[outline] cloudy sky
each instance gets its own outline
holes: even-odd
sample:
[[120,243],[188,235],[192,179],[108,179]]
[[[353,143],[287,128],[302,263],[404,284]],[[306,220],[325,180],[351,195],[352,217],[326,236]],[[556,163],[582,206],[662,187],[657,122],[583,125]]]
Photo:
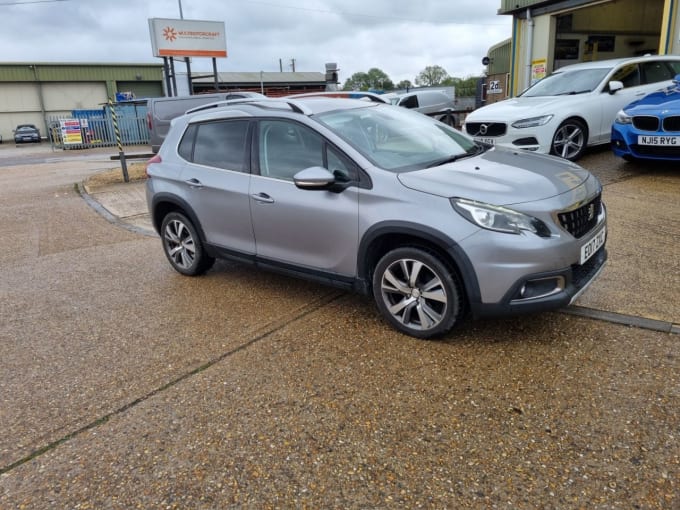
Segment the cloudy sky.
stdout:
[[[291,59],[295,59],[295,70],[324,72],[325,62],[337,62],[341,84],[355,72],[364,72],[373,67],[381,68],[395,83],[404,79],[413,80],[427,65],[440,65],[452,76],[463,78],[481,74],[484,69],[481,62],[489,47],[511,36],[511,17],[497,15],[501,0],[304,0],[0,0],[0,45],[3,62],[86,62],[159,63],[163,61],[152,56],[147,18],[180,18],[180,1],[184,19],[224,21],[229,58],[217,60],[218,71],[279,71],[280,58],[285,72],[291,70]],[[211,59],[192,60],[192,71],[212,71]],[[184,65],[179,65],[177,72],[184,72]]]

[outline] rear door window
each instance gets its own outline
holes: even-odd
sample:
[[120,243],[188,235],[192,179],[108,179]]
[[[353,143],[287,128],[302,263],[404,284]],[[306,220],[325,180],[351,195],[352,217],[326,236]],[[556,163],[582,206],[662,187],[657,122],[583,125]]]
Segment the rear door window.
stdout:
[[208,122],[197,125],[192,161],[197,164],[236,171],[243,172],[247,170],[246,158],[248,121],[244,120],[230,120],[226,121]]
[[647,84],[651,84],[669,80],[673,78],[672,70],[662,61],[655,61],[651,62],[645,62],[641,64],[643,83]]

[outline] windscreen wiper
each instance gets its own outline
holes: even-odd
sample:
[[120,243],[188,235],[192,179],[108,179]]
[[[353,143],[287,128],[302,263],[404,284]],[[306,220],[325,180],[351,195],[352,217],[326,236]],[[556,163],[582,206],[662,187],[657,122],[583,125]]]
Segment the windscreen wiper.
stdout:
[[426,168],[430,168],[454,162],[460,159],[473,156],[478,154],[486,150],[486,146],[477,143],[472,151],[467,152],[467,151],[461,154],[452,155],[442,159],[429,164]]

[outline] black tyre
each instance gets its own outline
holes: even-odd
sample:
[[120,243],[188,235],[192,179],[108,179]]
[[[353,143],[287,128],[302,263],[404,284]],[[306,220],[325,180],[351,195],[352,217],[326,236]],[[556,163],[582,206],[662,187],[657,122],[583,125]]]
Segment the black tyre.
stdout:
[[451,127],[455,128],[456,126],[456,119],[455,117],[452,113],[448,112],[447,113],[441,116],[438,120],[443,123],[446,124]]
[[215,259],[207,255],[199,237],[196,229],[189,219],[181,213],[173,212],[164,217],[161,228],[162,243],[165,254],[173,268],[184,275],[194,276],[204,273],[214,265]]
[[399,331],[418,338],[433,338],[447,333],[462,317],[464,306],[464,296],[456,275],[438,257],[420,248],[404,247],[388,252],[378,263],[374,271],[372,285],[374,298],[378,308],[387,321]]
[[567,119],[559,126],[554,135],[551,145],[551,154],[573,161],[579,159],[583,154],[587,146],[588,134],[586,125],[581,121],[577,119]]

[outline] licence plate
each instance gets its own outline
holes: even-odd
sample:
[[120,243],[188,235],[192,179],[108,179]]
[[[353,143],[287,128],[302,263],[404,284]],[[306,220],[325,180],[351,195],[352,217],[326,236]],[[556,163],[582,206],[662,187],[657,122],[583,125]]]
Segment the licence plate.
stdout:
[[606,236],[606,228],[602,228],[598,233],[585,244],[581,247],[580,258],[580,265],[584,264],[588,260],[605,244]]
[[680,136],[646,136],[638,135],[638,145],[659,146],[680,146]]
[[483,143],[493,145],[495,144],[495,140],[494,138],[486,137],[474,137],[474,140]]

